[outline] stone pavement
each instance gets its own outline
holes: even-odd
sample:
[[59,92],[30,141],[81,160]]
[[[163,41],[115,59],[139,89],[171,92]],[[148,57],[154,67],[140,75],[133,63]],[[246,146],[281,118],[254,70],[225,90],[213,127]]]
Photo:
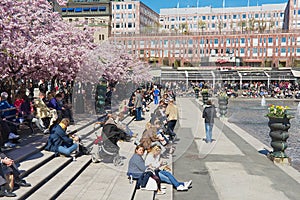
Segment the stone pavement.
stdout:
[[[191,200],[196,199],[219,200],[262,200],[266,199],[281,200],[295,200],[300,198],[300,173],[290,166],[274,164],[264,155],[258,152],[261,150],[268,149],[265,145],[225,119],[217,119],[213,131],[213,138],[217,140],[210,144],[205,143],[202,139],[205,135],[200,102],[190,98],[178,98],[177,103],[180,113],[180,119],[176,128],[178,136],[180,140],[176,143],[177,148],[173,156],[169,158],[168,163],[173,163],[173,170],[176,178],[183,180],[193,179],[193,186],[188,192],[178,192],[174,190],[169,186],[165,195],[155,197],[160,200],[183,199]],[[120,142],[120,155],[124,157],[124,166],[116,166],[111,164],[101,163],[90,164],[87,168],[57,199],[100,199],[107,200],[130,199],[134,188],[134,184],[130,184],[125,174],[127,169],[129,159],[133,153],[135,147],[133,142]],[[150,112],[145,115],[146,120],[137,122],[133,121],[130,126],[134,133],[142,134],[146,122],[150,116]],[[151,193],[144,191],[139,191],[135,199],[137,200],[152,199]],[[154,108],[151,103],[151,112]],[[30,199],[39,199],[32,196]]]
[[[258,152],[269,148],[251,136],[246,132],[224,119],[217,119],[213,131],[213,137],[216,141],[208,144],[203,141],[205,137],[204,122],[201,111],[202,105],[198,100],[185,98],[178,98],[177,103],[180,108],[180,116],[178,134],[182,145],[177,150],[174,170],[177,175],[185,174],[185,177],[193,177],[193,188],[183,195],[175,193],[175,199],[179,199],[183,198],[187,199],[202,198],[214,200],[234,200],[247,199],[251,200],[258,199],[273,199],[277,200],[290,199],[300,199],[300,173],[292,167],[287,165],[274,164],[264,155]],[[191,167],[192,163],[186,163],[185,173],[177,173],[176,163],[182,159],[194,156],[194,162],[200,161],[204,168],[197,166]],[[190,151],[190,146],[191,148],[195,142],[196,146],[194,153]],[[207,182],[198,179],[195,180],[196,177],[206,178]],[[195,170],[202,176],[195,176]],[[177,165],[183,168],[184,162]],[[186,130],[181,133],[180,130]]]

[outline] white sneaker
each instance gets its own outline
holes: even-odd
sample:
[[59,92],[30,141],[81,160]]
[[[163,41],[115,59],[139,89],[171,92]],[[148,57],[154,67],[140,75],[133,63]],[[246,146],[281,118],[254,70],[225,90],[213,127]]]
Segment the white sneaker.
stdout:
[[46,134],[50,133],[49,129],[45,129],[44,128],[43,133]]
[[183,185],[179,185],[176,189],[178,190],[176,191],[185,191],[189,189]]
[[7,147],[12,148],[16,146],[16,145],[10,142],[8,142],[4,144],[4,147]]
[[189,188],[191,186],[192,182],[192,180],[191,180],[187,182],[184,182],[184,187]]
[[20,137],[20,136],[15,134],[11,132],[10,134],[9,132],[9,136],[8,139],[19,139]]
[[166,189],[167,187],[165,185],[161,185],[161,189]]
[[161,190],[157,192],[157,195],[164,195],[166,192],[167,191]]

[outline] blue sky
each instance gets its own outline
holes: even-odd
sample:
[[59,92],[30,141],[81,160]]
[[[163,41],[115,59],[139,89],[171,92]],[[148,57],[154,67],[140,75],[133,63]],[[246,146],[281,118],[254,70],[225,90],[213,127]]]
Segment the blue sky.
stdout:
[[[197,0],[141,0],[141,1],[155,11],[159,13],[160,8],[173,8],[177,7],[177,3],[179,2],[179,7],[181,8],[186,7],[189,5],[191,7],[196,7],[197,5]],[[222,7],[223,5],[223,0],[198,0],[199,4],[198,3],[199,7],[207,6],[218,7]],[[289,1],[287,0],[249,0],[250,4],[250,6],[254,6],[257,5],[266,4],[285,3]],[[247,6],[248,2],[248,0],[225,0],[225,7],[230,7]]]

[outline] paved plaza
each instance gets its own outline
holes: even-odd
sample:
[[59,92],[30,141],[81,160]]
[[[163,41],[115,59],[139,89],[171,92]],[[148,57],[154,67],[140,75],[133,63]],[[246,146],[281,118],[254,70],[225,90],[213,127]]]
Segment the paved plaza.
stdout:
[[[168,185],[166,195],[155,196],[155,199],[164,200],[198,199],[219,200],[238,200],[242,199],[251,200],[257,199],[290,200],[300,199],[300,173],[291,166],[273,163],[263,154],[258,152],[265,149],[272,150],[238,127],[228,122],[226,118],[217,119],[213,131],[214,143],[208,144],[202,140],[205,136],[201,102],[192,98],[177,98],[180,118],[176,130],[179,139],[176,143],[176,152],[166,160],[172,165],[173,172],[176,178],[183,181],[193,179],[192,188],[185,192],[178,192]],[[90,163],[83,171],[56,199],[96,199],[110,200],[131,199],[135,184],[129,184],[126,174],[129,159],[133,153],[135,145],[131,142],[120,142],[121,149],[120,154],[124,159],[124,166],[118,166],[108,163]],[[63,170],[64,174],[57,175],[34,193],[26,199],[51,199],[51,194],[62,182],[66,181],[67,177],[80,165],[84,165],[89,156],[83,156],[70,164],[69,168]],[[130,126],[134,133],[142,134],[146,122],[155,107],[151,104],[151,111],[145,114],[146,121],[131,121]],[[23,147],[6,152],[15,158],[25,155],[30,148],[27,144]],[[134,199],[152,199],[153,192],[138,190]],[[39,170],[24,178],[34,184]],[[78,121],[75,126],[70,128],[74,129],[81,124],[93,120],[93,117]],[[22,161],[19,169],[25,169],[29,162],[35,162],[34,158],[30,161]],[[40,141],[32,142],[32,146],[44,145],[45,138]],[[83,141],[87,144],[95,138],[93,134]],[[56,163],[68,158],[54,158]],[[16,190],[16,194],[22,194],[22,189]],[[51,170],[45,166],[43,171]],[[132,118],[128,118],[124,121],[129,122]]]

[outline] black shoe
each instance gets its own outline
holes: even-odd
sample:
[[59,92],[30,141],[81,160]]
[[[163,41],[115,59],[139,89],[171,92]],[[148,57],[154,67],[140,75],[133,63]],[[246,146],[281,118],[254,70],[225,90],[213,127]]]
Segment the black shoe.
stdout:
[[15,197],[18,196],[14,193],[6,191],[1,191],[0,193],[0,197]]
[[15,181],[15,185],[16,184],[22,187],[31,187],[31,184],[26,182],[25,180],[18,180],[20,181]]

